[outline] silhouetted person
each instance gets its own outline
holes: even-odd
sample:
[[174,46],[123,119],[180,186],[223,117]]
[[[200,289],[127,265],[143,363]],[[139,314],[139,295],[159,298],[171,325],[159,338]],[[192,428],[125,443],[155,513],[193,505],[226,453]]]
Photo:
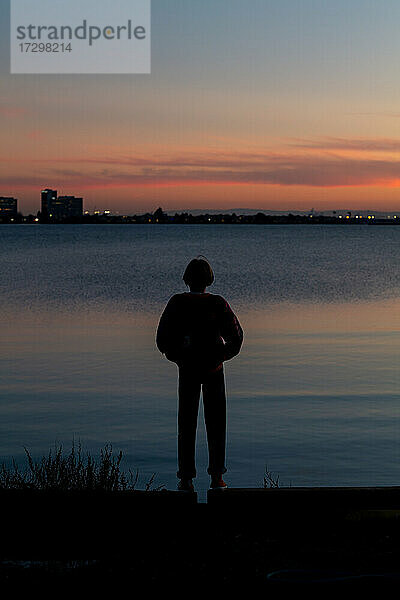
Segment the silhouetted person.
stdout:
[[194,491],[192,480],[196,476],[195,457],[196,435],[200,394],[202,387],[209,456],[208,472],[211,477],[211,489],[223,489],[227,487],[221,476],[226,472],[225,461],[226,431],[226,400],[223,362],[232,358],[239,353],[243,339],[243,332],[238,320],[225,299],[219,295],[206,293],[206,287],[213,283],[214,277],[211,267],[206,259],[199,257],[189,263],[182,278],[191,291],[177,294],[171,297],[160,319],[157,331],[156,341],[158,349],[170,360],[178,365],[179,374],[178,395],[179,402],[178,413],[178,489],[185,491]]

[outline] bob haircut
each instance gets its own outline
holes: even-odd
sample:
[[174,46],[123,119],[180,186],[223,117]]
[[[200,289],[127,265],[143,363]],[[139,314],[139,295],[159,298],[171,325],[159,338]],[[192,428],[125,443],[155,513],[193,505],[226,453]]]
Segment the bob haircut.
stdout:
[[198,257],[190,261],[186,268],[183,276],[183,280],[188,287],[199,288],[203,288],[212,284],[214,280],[214,273],[208,261],[204,257],[198,256]]

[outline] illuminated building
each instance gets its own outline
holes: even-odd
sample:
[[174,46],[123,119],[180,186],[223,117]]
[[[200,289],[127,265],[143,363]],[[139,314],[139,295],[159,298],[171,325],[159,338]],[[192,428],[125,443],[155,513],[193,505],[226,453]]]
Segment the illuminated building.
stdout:
[[57,190],[46,189],[41,192],[42,208],[42,217],[49,221],[58,221],[73,217],[81,217],[83,213],[83,199],[73,196],[57,196]]
[[9,197],[0,197],[0,217],[8,216],[15,217],[17,214],[17,199]]

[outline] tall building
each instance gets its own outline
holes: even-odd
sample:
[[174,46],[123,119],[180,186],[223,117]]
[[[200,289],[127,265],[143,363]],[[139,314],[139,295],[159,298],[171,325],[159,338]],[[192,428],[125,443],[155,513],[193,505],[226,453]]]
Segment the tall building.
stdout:
[[41,206],[42,218],[49,221],[57,221],[66,219],[72,217],[81,217],[83,213],[83,198],[79,198],[74,196],[57,196],[57,190],[46,189],[41,192]]
[[46,189],[41,191],[41,212],[42,218],[47,219],[51,213],[53,205],[57,199],[57,190]]
[[17,214],[17,199],[9,197],[0,197],[0,218],[6,216],[15,217]]
[[58,200],[64,212],[65,217],[81,217],[83,213],[83,198],[72,196],[59,196]]

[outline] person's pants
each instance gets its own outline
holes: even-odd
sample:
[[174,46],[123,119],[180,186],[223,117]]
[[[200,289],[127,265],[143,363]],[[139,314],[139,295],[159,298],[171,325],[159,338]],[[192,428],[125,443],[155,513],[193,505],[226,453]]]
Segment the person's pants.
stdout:
[[182,479],[191,479],[196,477],[195,456],[198,413],[201,387],[203,394],[204,417],[206,427],[209,457],[208,472],[211,476],[219,476],[226,472],[225,463],[226,428],[226,401],[224,371],[223,366],[220,370],[202,376],[198,373],[183,368],[179,369],[178,397],[179,401],[178,414],[178,469],[177,476]]

